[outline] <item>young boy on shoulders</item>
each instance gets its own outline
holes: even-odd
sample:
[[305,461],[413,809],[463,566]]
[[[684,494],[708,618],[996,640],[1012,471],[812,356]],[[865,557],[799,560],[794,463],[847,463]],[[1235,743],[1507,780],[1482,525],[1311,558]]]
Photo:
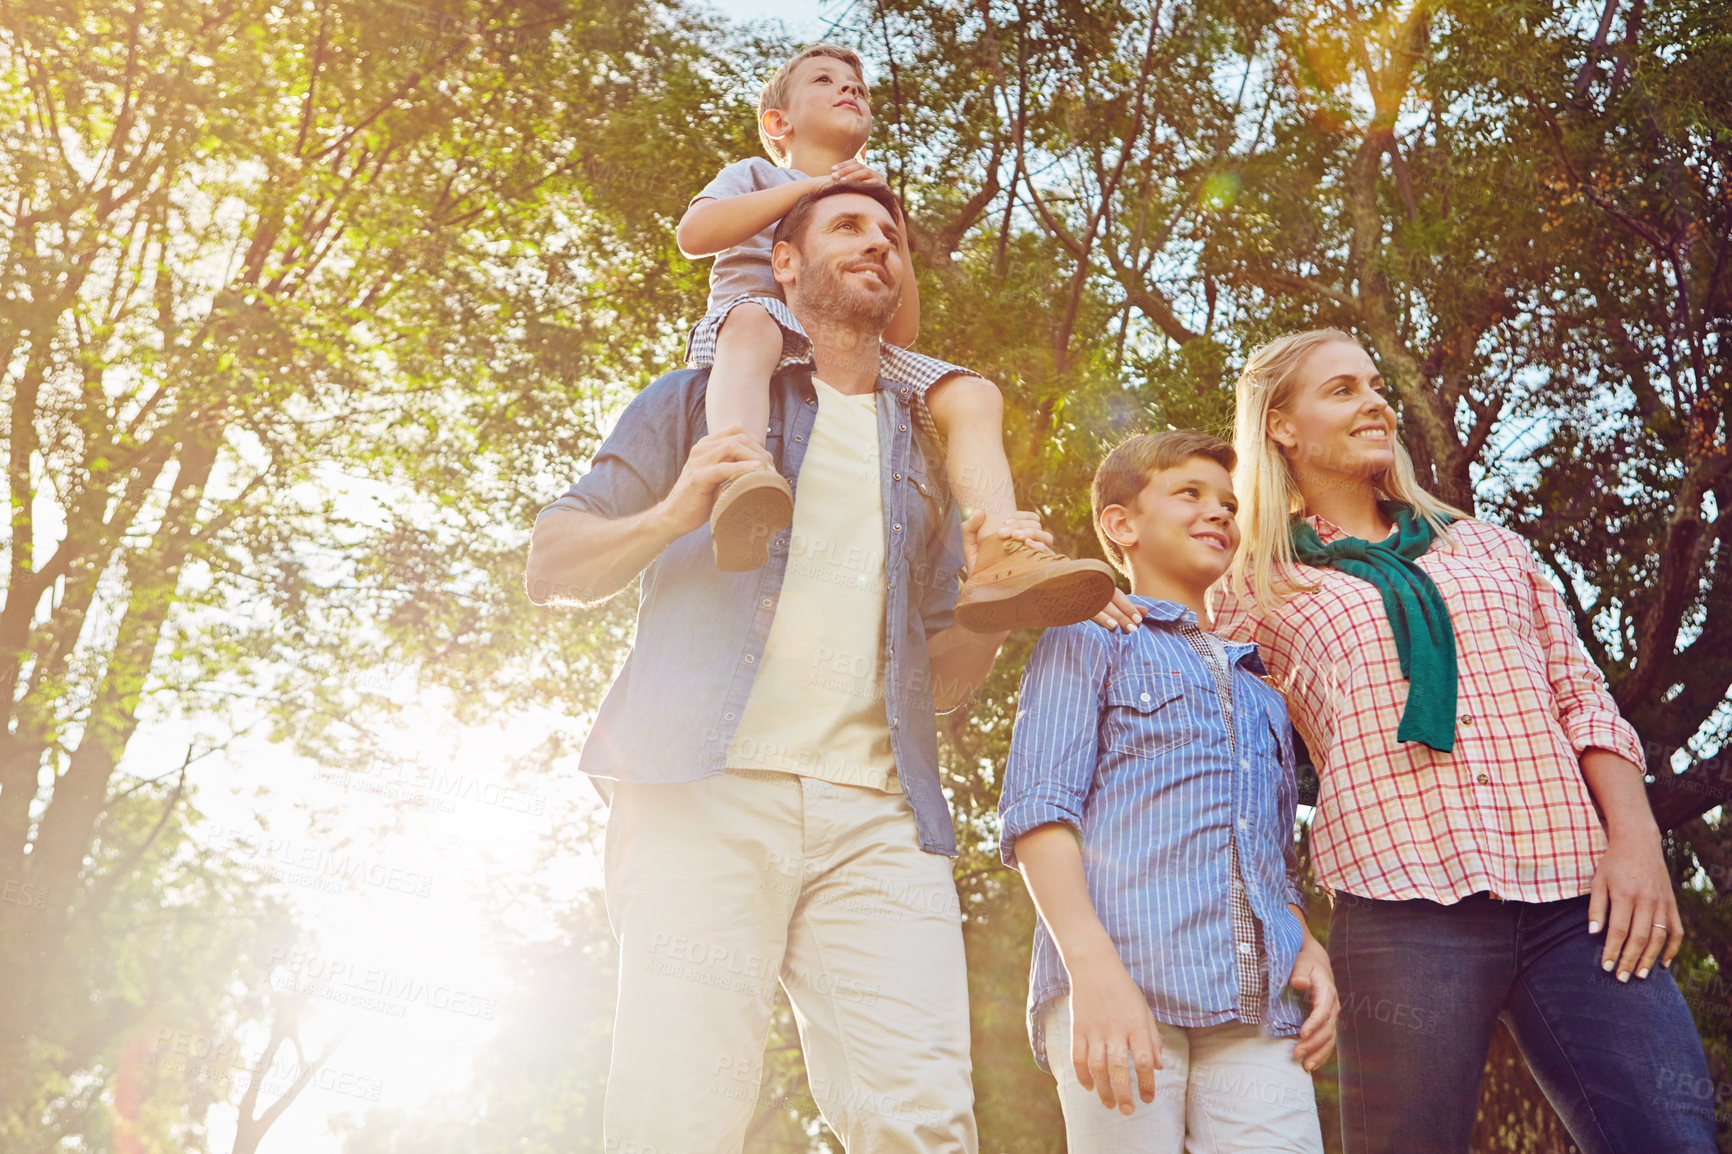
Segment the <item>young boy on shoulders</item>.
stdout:
[[[783,302],[771,269],[774,227],[803,194],[838,181],[885,186],[884,178],[860,160],[872,123],[860,58],[849,49],[821,43],[797,54],[768,81],[759,100],[759,136],[771,160],[752,158],[728,165],[693,199],[676,229],[679,247],[687,257],[715,256],[707,312],[688,340],[688,364],[711,369],[706,392],[706,423],[711,432],[737,425],[761,445],[769,419],[769,381],[776,369],[804,357],[810,342]],[[907,351],[919,331],[919,299],[904,228],[896,240],[904,271],[901,301],[881,344],[860,353],[881,362],[880,376],[914,390],[914,416],[945,451],[947,481],[966,512],[981,512],[981,553],[957,603],[957,622],[980,633],[1082,621],[1104,610],[1115,593],[1111,569],[1096,560],[1072,560],[1050,551],[1037,536],[1000,533],[1015,509],[1013,481],[1002,441],[1002,397],[994,384],[959,366]],[[721,488],[709,521],[718,568],[744,572],[765,564],[769,540],[792,521],[793,493],[787,481],[772,467],[741,474]],[[837,269],[838,275],[884,275],[883,267]]]
[[1239,544],[1230,446],[1206,433],[1180,431],[1134,437],[1112,451],[1095,474],[1091,496],[1096,529],[1106,553],[1127,576],[1143,621],[1123,633],[1086,623],[1046,631],[1031,655],[1024,677],[1000,806],[1003,860],[1021,870],[1039,913],[1029,995],[1030,1034],[1037,1062],[1056,1074],[1071,1154],[1186,1150],[1186,1135],[1208,1135],[1216,1150],[1322,1151],[1311,1073],[1332,1052],[1338,1005],[1327,952],[1306,927],[1294,848],[1295,784],[1291,731],[1282,696],[1264,683],[1255,645],[1227,642],[1208,630],[1205,593],[1226,571]]

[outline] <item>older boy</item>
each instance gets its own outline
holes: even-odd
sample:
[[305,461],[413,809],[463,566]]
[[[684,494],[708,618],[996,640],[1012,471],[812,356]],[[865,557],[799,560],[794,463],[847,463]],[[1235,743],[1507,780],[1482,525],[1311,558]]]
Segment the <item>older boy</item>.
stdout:
[[[860,58],[849,49],[821,43],[796,55],[767,82],[759,101],[759,137],[774,163],[755,157],[726,166],[693,200],[677,228],[678,245],[689,258],[715,255],[707,314],[691,334],[687,363],[711,369],[705,404],[707,427],[717,432],[738,425],[753,444],[763,445],[770,420],[769,381],[776,369],[808,358],[811,341],[787,308],[769,266],[775,225],[804,193],[837,181],[884,188],[883,178],[859,160],[872,124]],[[1002,398],[994,384],[956,365],[906,351],[920,328],[918,291],[904,229],[897,242],[902,270],[897,309],[883,335],[881,375],[915,390],[914,414],[932,439],[945,446],[946,477],[966,512],[983,511],[982,553],[958,599],[958,622],[982,632],[1077,622],[1102,611],[1115,593],[1111,570],[1099,561],[1067,559],[1051,551],[1036,537],[1003,532],[1015,509],[1013,482],[1002,442]],[[786,479],[772,468],[747,472],[720,490],[709,519],[717,567],[731,572],[763,566],[769,541],[792,520],[793,493]]]
[[[1234,450],[1214,437],[1187,431],[1135,437],[1111,452],[1094,477],[1092,501],[1097,533],[1109,557],[1128,576],[1143,623],[1125,634],[1084,624],[1046,632],[1026,669],[1001,802],[1003,857],[1022,871],[1039,912],[1029,998],[1030,1031],[1036,1059],[1045,1069],[1054,1046],[1075,1072],[1057,1076],[1071,1153],[1187,1150],[1186,1134],[1218,1151],[1321,1151],[1321,1138],[1310,1074],[1331,1053],[1337,1005],[1327,954],[1305,925],[1292,843],[1296,793],[1289,722],[1280,695],[1263,683],[1256,649],[1206,632],[1205,591],[1226,571],[1240,539],[1231,484]],[[1296,991],[1310,995],[1311,1015],[1303,1015]]]

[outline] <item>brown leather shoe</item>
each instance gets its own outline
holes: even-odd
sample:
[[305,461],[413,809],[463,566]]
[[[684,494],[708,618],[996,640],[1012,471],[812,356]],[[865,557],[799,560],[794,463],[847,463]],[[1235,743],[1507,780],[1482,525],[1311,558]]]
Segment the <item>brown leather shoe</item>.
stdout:
[[793,493],[787,481],[773,468],[765,467],[735,477],[720,487],[709,519],[717,569],[732,572],[743,572],[761,567],[767,560],[769,543],[776,533],[790,525],[793,513]]
[[961,589],[956,609],[956,622],[971,631],[989,633],[1025,627],[1046,627],[1066,625],[1090,619],[1110,602],[1116,586],[1113,570],[1102,561],[1073,559],[1029,546],[1020,540],[989,535],[982,538],[974,569]]

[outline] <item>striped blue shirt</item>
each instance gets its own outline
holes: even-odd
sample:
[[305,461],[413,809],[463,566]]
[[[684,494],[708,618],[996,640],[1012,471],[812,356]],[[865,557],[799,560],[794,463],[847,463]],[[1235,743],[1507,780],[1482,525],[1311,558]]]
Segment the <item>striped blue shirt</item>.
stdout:
[[[1177,603],[1132,597],[1145,613],[1142,626],[1127,634],[1086,623],[1045,631],[1025,669],[1000,804],[1002,858],[1014,868],[1016,838],[1045,823],[1065,823],[1079,834],[1089,896],[1129,973],[1143,991],[1157,1020],[1180,1027],[1204,1027],[1240,1019],[1230,896],[1234,838],[1249,905],[1261,928],[1272,992],[1264,1028],[1274,1036],[1297,1034],[1304,1017],[1298,996],[1286,986],[1304,934],[1288,905],[1302,906],[1293,833],[1297,800],[1290,724],[1282,697],[1256,676],[1265,670],[1254,645],[1228,642],[1224,647],[1232,664],[1232,731],[1207,664],[1180,631],[1196,624],[1195,614]],[[1029,1027],[1036,1060],[1048,1069],[1038,1021],[1046,1003],[1069,992],[1068,975],[1043,922],[1036,929],[1029,992]]]

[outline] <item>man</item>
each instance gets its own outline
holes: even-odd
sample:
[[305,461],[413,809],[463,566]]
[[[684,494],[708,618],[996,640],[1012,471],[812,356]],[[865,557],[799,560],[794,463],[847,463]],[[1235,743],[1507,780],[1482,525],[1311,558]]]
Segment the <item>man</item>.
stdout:
[[[811,346],[791,349],[772,380],[769,435],[761,448],[737,426],[708,434],[703,425],[707,370],[676,371],[656,381],[627,408],[586,475],[537,519],[527,577],[533,601],[596,603],[644,572],[637,638],[584,747],[581,768],[612,790],[606,849],[607,908],[621,947],[619,999],[604,1124],[609,1152],[739,1152],[757,1097],[776,979],[794,1005],[812,1091],[826,1119],[850,1150],[975,1151],[964,957],[950,859],[956,841],[938,779],[935,708],[957,705],[988,673],[1004,634],[967,633],[951,622],[964,552],[972,563],[978,515],[960,527],[913,411],[926,381],[881,378],[880,333],[895,311],[905,276],[897,206],[886,188],[856,183],[819,188],[798,201],[777,227],[772,267]],[[713,562],[707,520],[718,485],[768,464],[795,486],[795,518],[760,570],[723,573]],[[1016,531],[1044,538],[1025,513]]]

